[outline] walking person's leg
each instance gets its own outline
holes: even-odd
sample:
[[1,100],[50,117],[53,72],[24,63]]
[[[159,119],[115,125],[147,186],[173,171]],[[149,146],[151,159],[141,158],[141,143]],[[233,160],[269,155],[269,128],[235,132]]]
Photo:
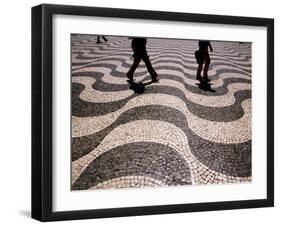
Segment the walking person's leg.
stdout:
[[136,57],[135,56],[134,61],[130,69],[127,73],[128,74],[126,74],[129,80],[132,81],[133,81],[133,75],[140,62],[141,58],[140,57]]
[[206,53],[205,57],[205,61],[203,62],[205,62],[204,66],[203,79],[203,80],[207,81],[211,81],[210,80],[208,77],[208,71],[210,63],[210,57],[208,53]]
[[195,57],[198,64],[197,72],[196,75],[196,79],[201,82],[202,80],[201,74],[204,62],[204,52],[203,50],[199,48],[200,49],[195,52]]
[[105,36],[102,36],[103,40],[106,42],[107,42],[107,38],[106,40]]
[[201,72],[203,67],[203,63],[199,63],[198,65],[196,77],[197,80],[202,81]]
[[101,43],[100,40],[100,36],[97,36],[97,42],[95,43]]
[[142,57],[143,60],[147,68],[147,69],[151,76],[152,80],[152,82],[156,82],[158,81],[157,76],[158,76],[156,72],[152,66],[151,62],[150,62],[149,57],[146,52]]

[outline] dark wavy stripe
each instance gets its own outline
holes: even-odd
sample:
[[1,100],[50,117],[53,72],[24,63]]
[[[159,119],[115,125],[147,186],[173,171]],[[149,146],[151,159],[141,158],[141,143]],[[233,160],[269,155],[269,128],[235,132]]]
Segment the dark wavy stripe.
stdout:
[[[250,97],[250,91],[238,91],[235,96],[237,99],[234,104],[227,107],[207,107],[200,105],[198,105],[188,100],[183,92],[177,88],[165,86],[147,86],[146,91],[145,89],[146,94],[151,94],[156,93],[173,95],[181,99],[186,103],[186,107],[192,112],[196,115],[208,120],[219,121],[231,121],[236,120],[243,115],[243,109],[240,107],[241,101]],[[134,93],[133,95],[121,100],[105,103],[92,103],[83,101],[79,97],[80,92],[84,89],[84,85],[73,83],[72,86],[72,115],[80,117],[86,117],[102,115],[112,112],[124,107],[127,102],[138,95]],[[228,114],[223,114],[222,111],[227,110]]]
[[[236,45],[237,46],[233,45],[226,46],[224,44],[223,49],[232,53],[237,53],[237,51],[238,51],[243,54],[245,54],[249,56],[251,55],[251,53],[248,49],[248,51],[245,51],[245,46],[244,48],[240,48]],[[251,51],[251,46],[249,48]],[[233,49],[234,48],[236,49]]]
[[[79,54],[83,55],[82,49],[84,52],[85,50],[89,51],[89,54],[101,54],[100,52],[102,51],[106,51],[103,53],[107,53],[114,52],[120,50],[125,50],[129,52],[131,51],[131,48],[128,47],[123,45],[124,44],[123,42],[119,42],[118,44],[117,42],[115,46],[111,45],[103,45],[104,43],[97,44],[93,44],[92,48],[84,46],[79,47],[75,46],[72,47],[72,53],[81,53]],[[99,51],[99,53],[94,51],[98,50]]]
[[[168,42],[165,40],[161,39],[155,40],[149,39],[148,43],[147,44],[147,48],[153,48],[158,49],[158,48],[162,49],[167,47],[168,48],[178,49],[182,49],[186,51],[191,51],[199,48],[198,43],[197,41],[185,40],[184,41],[172,40],[172,42]],[[238,44],[234,45],[227,43],[227,47],[219,42],[215,42],[211,41],[213,48],[213,49],[222,51],[224,53],[229,53],[231,54],[236,53],[237,50],[243,50],[247,53],[250,51],[245,51],[245,48],[249,48],[249,46],[243,46],[237,43]]]
[[100,51],[107,51],[107,52],[111,51],[115,51],[119,49],[126,48],[129,50],[130,50],[129,46],[125,45],[127,44],[121,41],[117,41],[119,42],[113,43],[103,42],[99,44],[93,43],[92,45],[86,46],[87,45],[81,46],[72,46],[72,50],[75,51],[89,51],[93,52],[98,49]]
[[87,154],[99,145],[102,140],[115,128],[123,124],[137,120],[159,120],[171,123],[181,128],[181,124],[178,123],[177,118],[180,112],[172,108],[167,107],[159,105],[153,106],[147,106],[137,107],[130,109],[122,114],[111,124],[109,126],[98,132],[87,136],[72,138],[72,161],[76,160]]
[[[170,59],[168,61],[165,59],[160,59],[163,57],[169,57],[169,55],[165,55],[167,56],[154,57],[150,57],[152,64],[163,63],[171,63],[178,64],[178,65],[191,70],[197,70],[197,65],[194,58],[192,61],[190,58],[183,59],[182,62]],[[249,63],[249,68],[247,69],[240,66],[239,64],[226,60],[222,63],[223,60],[216,58],[215,58],[211,60],[212,64],[213,65],[224,66],[228,66],[239,69],[246,72],[251,73],[251,66]],[[104,64],[111,64],[110,60],[114,61],[118,61],[122,63],[123,66],[129,69],[131,66],[131,64],[127,63],[125,59],[121,59],[113,56],[113,57],[105,59],[107,60],[107,63]],[[94,66],[94,67],[98,67],[99,63],[98,65],[99,60],[95,60],[95,62],[90,64],[88,63],[72,63],[72,66],[82,66],[80,68],[84,68]],[[81,57],[77,56],[76,59],[81,59],[86,60],[84,59],[90,60],[94,58],[89,57]],[[140,64],[138,68],[144,68],[145,66],[144,64]],[[195,66],[188,66],[184,63],[195,64]],[[130,53],[129,55],[128,53],[128,58],[131,57]],[[171,57],[176,58],[175,56],[171,56]],[[248,66],[246,65],[242,65],[246,67]],[[101,59],[101,61],[104,60],[104,59]],[[79,68],[74,69],[77,70]]]
[[[220,96],[224,95],[229,92],[227,86],[233,83],[251,83],[251,81],[246,79],[240,78],[227,78],[223,80],[223,85],[215,89],[216,92],[207,92],[202,90],[195,86],[185,83],[183,78],[169,74],[159,74],[159,79],[168,79],[176,81],[183,84],[187,90],[193,93],[202,95],[211,96]],[[128,90],[129,87],[128,84],[113,84],[107,83],[102,81],[103,74],[101,73],[81,72],[82,73],[77,73],[72,76],[83,76],[92,77],[96,79],[96,82],[91,86],[95,89],[104,92],[110,92],[117,91]],[[150,75],[146,75],[141,81],[145,83],[151,79]],[[111,75],[115,77],[118,76],[122,77],[122,73],[118,72],[116,73],[118,74]],[[148,73],[144,72],[139,74],[138,75],[139,77]],[[218,75],[214,76],[213,75],[213,80],[218,79]],[[124,77],[126,75],[123,75],[123,79]],[[210,84],[211,84],[212,87],[212,81]],[[137,75],[136,78],[137,80]],[[194,80],[194,75],[193,78]]]
[[[227,78],[223,80],[223,84],[221,87],[215,88],[215,92],[207,92],[203,90],[197,88],[197,87],[189,85],[190,84],[184,84],[186,89],[192,92],[193,93],[199,94],[205,96],[203,95],[210,96],[222,96],[228,93],[229,91],[227,87],[229,85],[235,83],[246,83],[250,84],[251,82],[248,80],[240,78]],[[212,88],[212,82],[210,82],[211,86]],[[199,84],[199,83],[200,82],[196,83]]]
[[[188,54],[192,53],[199,48],[196,46],[191,46],[188,44],[186,45],[182,44],[178,44],[175,46],[171,46],[164,44],[166,43],[161,43],[161,45],[149,44],[147,46],[147,50],[151,52],[156,52],[169,50],[170,51],[176,50],[174,51],[180,51],[183,53]],[[220,53],[230,57],[250,57],[252,53],[248,50],[249,51],[243,51],[244,49],[243,48],[239,49],[231,49],[227,50],[224,48],[220,48],[214,47],[214,54],[219,51]],[[108,42],[105,44],[108,45],[109,49],[106,50],[111,50],[110,48],[115,49],[117,46],[117,44],[123,44],[123,47],[129,48],[130,50],[131,43],[130,41],[126,42],[126,40],[114,43]],[[83,45],[73,45],[76,49],[80,48],[80,49],[84,48],[85,49],[93,50],[93,44],[95,48],[96,47],[99,47],[106,42],[103,42],[99,44],[94,43],[91,45],[81,44]],[[182,45],[179,48],[178,45]]]
[[[190,40],[186,40],[187,42],[185,46],[184,39],[183,41],[178,42],[182,47],[182,48],[175,46],[175,44],[174,43],[178,40],[174,40],[173,43],[165,42],[167,40],[159,39],[149,39],[149,41],[147,45],[148,49],[150,48],[154,49],[161,49],[162,45],[157,44],[160,43],[164,43],[165,46],[170,49],[182,49],[183,51],[192,51],[198,48],[197,43],[197,41],[194,41],[194,45]],[[246,48],[249,48],[249,46],[247,46],[243,45],[243,48],[240,44],[238,45],[229,44],[228,42],[228,47],[224,46],[226,45],[221,45],[221,43],[217,42],[212,42],[214,46],[218,48],[218,44],[220,46],[219,50],[223,53],[233,54],[237,54],[237,50],[231,49],[234,48],[239,50],[242,52],[249,53],[245,51],[242,51]],[[131,41],[127,39],[124,39],[124,37],[120,37],[121,40],[123,41],[127,41],[128,46],[130,46],[130,43]],[[92,39],[88,39],[89,43],[89,44],[95,41],[93,39],[96,37],[94,36],[93,35]],[[81,40],[81,42],[83,42],[81,47],[84,47],[86,43],[85,44],[85,40]],[[78,39],[75,39],[73,40],[77,42]],[[187,48],[186,46],[190,49],[185,49]]]
[[[182,47],[169,47],[171,46],[159,47],[151,46],[147,48],[148,51],[155,52],[160,51],[164,51],[168,50],[171,51],[175,50],[176,51],[180,51],[185,54],[193,54],[196,49],[197,51],[198,47],[196,46],[194,47],[190,46],[186,46],[182,45]],[[215,52],[212,53],[217,54],[217,52],[221,52],[219,53],[225,55],[232,57],[236,57],[241,55],[238,54],[242,54],[244,58],[246,55],[247,57],[251,55],[250,54],[249,51],[245,52],[245,51],[234,50],[232,49],[228,51],[225,51],[225,49],[219,49],[215,48]]]
[[[159,79],[168,79],[176,81],[181,83],[185,86],[186,90],[190,91],[193,93],[208,96],[219,96],[224,95],[229,92],[227,88],[227,86],[233,83],[252,83],[249,80],[241,78],[228,78],[223,80],[223,84],[215,90],[217,92],[207,92],[202,90],[195,86],[190,85],[185,83],[183,78],[169,74],[159,74]],[[98,72],[94,73],[88,72],[82,72],[80,73],[74,74],[74,76],[84,76],[91,77],[96,79],[96,82],[92,85],[93,89],[98,90],[104,92],[108,92],[119,91],[128,90],[128,84],[113,84],[102,81],[103,74]],[[150,81],[151,77],[150,75],[146,75],[143,80],[139,80],[145,83],[145,82]],[[218,79],[219,75],[214,75],[216,76],[212,76],[213,80]],[[144,72],[140,74],[138,74],[138,76],[148,74]],[[122,73],[121,73],[116,74],[121,76]],[[193,76],[193,80],[194,78],[196,76]],[[212,85],[212,81],[210,84]],[[124,74],[123,77],[124,79]]]
[[[236,120],[243,116],[243,110],[241,107],[241,102],[246,99],[251,98],[251,90],[245,90],[239,91],[234,94],[235,99],[235,103],[229,106],[225,107],[208,107],[196,104],[187,99],[183,91],[173,87],[163,86],[147,86],[145,93],[148,94],[156,93],[173,95],[179,98],[186,103],[187,108],[193,113],[198,116],[208,120],[217,121],[231,121]],[[101,115],[109,113],[117,110],[121,108],[131,99],[137,96],[139,94],[134,94],[127,98],[120,100],[112,102],[102,103],[94,103],[86,102],[80,99],[79,95],[84,88],[82,84],[72,83],[73,90],[72,105],[73,109],[72,113],[74,116],[85,117]],[[224,95],[229,91],[223,87],[217,90],[218,95]],[[207,92],[192,86],[197,92],[207,93]],[[224,109],[228,114],[223,114]],[[234,82],[229,79],[229,81],[224,82]]]
[[184,185],[191,184],[191,178],[188,164],[178,153],[168,146],[155,143],[140,142],[134,143],[126,144],[110,150],[100,156],[91,163],[89,165],[73,185],[72,190],[81,190],[88,189],[102,182],[113,178],[132,175],[135,176],[147,176],[161,181],[169,185]]
[[210,121],[223,122],[235,121],[236,120],[243,117],[244,113],[244,111],[241,105],[241,104],[243,100],[251,98],[251,91],[247,90],[245,91],[241,91],[237,92],[234,94],[235,98],[235,103],[232,105],[225,107],[218,107],[220,108],[214,107],[208,107],[195,104],[192,102],[187,103],[189,111],[193,114],[199,117]]
[[72,83],[72,116],[84,117],[95,116],[106,114],[117,110],[123,107],[128,101],[129,100],[134,97],[138,95],[137,94],[133,94],[133,95],[129,97],[119,101],[115,101],[113,104],[112,102],[106,103],[94,103],[86,102],[80,99],[79,95],[84,88],[83,84]]
[[243,143],[235,144],[220,144],[213,142],[205,140],[199,136],[194,133],[190,128],[188,134],[190,149],[191,151],[198,160],[207,166],[211,169],[224,174],[232,176],[243,177],[248,177],[252,175],[252,166],[251,157],[252,159],[251,150],[252,152],[251,144],[251,140]]
[[171,123],[181,129],[187,136],[191,152],[203,163],[208,167],[218,172],[233,176],[240,176],[242,177],[251,175],[251,141],[237,144],[225,144],[208,141],[197,135],[190,129],[183,113],[177,110],[159,105],[160,106],[148,106],[131,109],[119,116],[117,120],[109,126],[101,131],[97,132],[97,133],[82,137],[72,138],[72,161],[76,160],[85,155],[97,147],[104,138],[107,135],[115,128],[125,123],[132,121],[144,119],[165,121],[166,122]]

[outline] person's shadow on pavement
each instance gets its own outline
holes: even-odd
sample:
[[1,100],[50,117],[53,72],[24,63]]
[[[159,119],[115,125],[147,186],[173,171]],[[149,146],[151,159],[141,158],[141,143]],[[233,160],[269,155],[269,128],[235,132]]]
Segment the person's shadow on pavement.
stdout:
[[216,90],[212,89],[211,84],[212,86],[212,84],[206,81],[201,81],[201,82],[196,84],[201,90],[206,91],[212,92],[216,92]]
[[129,80],[126,81],[130,84],[129,89],[133,90],[136,93],[144,93],[146,89],[145,86],[149,85],[155,82],[151,81],[147,82],[136,82]]

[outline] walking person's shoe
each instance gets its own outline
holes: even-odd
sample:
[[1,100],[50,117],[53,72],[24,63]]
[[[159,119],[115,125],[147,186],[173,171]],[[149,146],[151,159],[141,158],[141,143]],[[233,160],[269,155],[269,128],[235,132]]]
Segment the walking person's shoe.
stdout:
[[133,82],[133,75],[129,73],[126,74],[126,75],[129,81],[132,82]]
[[152,83],[160,82],[159,81],[159,80],[158,77],[157,79],[158,75],[155,70],[152,74],[151,72]]
[[201,82],[202,80],[202,78],[199,74],[198,76],[197,74],[196,79]]
[[103,36],[104,41],[107,42],[108,40]]

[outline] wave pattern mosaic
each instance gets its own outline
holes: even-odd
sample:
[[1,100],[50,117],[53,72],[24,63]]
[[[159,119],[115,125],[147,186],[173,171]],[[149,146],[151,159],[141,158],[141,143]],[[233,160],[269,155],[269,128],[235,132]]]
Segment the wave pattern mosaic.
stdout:
[[[251,182],[251,43],[212,41],[198,56],[194,53],[201,48],[199,40],[159,39],[155,38],[139,39],[144,41],[142,50],[133,43],[136,38],[109,36],[99,38],[95,35],[71,34],[72,94],[72,190],[80,190],[139,187],[149,187],[210,184],[242,183]],[[198,73],[198,68],[202,62],[202,78]]]

